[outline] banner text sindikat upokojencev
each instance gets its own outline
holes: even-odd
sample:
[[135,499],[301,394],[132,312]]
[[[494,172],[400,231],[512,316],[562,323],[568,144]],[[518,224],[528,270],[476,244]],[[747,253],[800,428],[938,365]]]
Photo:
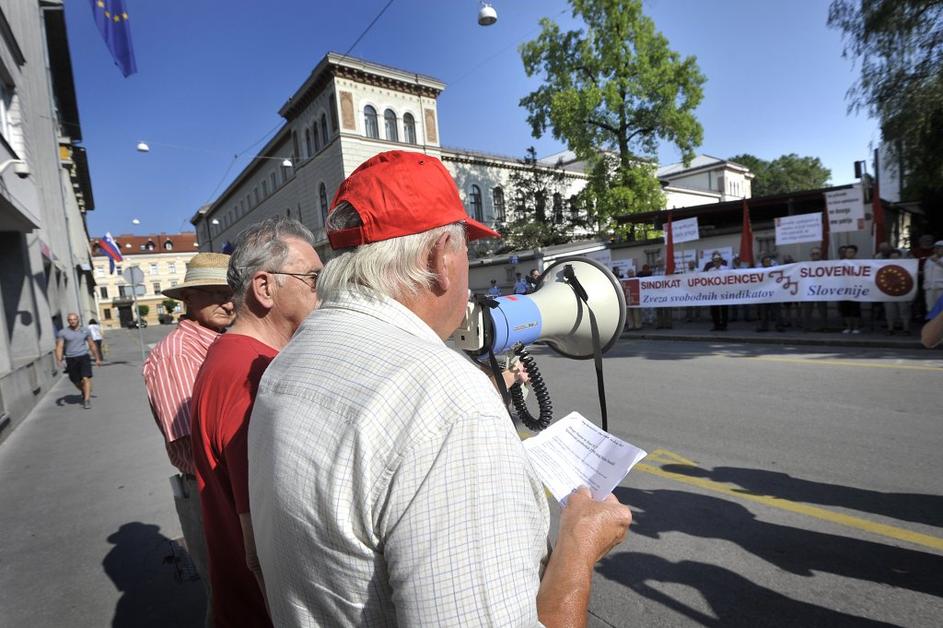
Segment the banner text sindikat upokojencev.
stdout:
[[797,263],[764,268],[712,271],[666,276],[635,278],[622,281],[628,307],[668,307],[814,301],[851,301],[868,302],[906,301],[913,300],[916,288],[917,259],[896,259],[892,260],[841,260]]

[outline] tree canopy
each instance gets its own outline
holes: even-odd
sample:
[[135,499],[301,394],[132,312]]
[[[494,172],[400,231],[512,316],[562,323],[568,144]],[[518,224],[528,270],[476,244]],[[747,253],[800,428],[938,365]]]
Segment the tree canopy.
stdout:
[[860,64],[860,77],[849,91],[850,109],[864,109],[880,121],[883,141],[890,144],[899,155],[904,167],[902,175],[906,193],[913,199],[943,196],[943,0],[833,0],[829,12],[828,25],[843,31],[845,44],[844,55],[854,57]]
[[593,204],[603,230],[612,229],[611,216],[663,208],[665,200],[653,171],[660,141],[676,144],[685,163],[690,160],[704,133],[693,112],[702,99],[704,79],[693,56],[684,57],[669,48],[668,40],[656,30],[654,22],[643,14],[641,0],[570,0],[574,17],[583,20],[584,29],[563,32],[556,23],[546,18],[541,21],[542,30],[537,38],[522,45],[521,54],[527,76],[540,76],[542,85],[522,99],[534,137],[540,138],[547,130],[589,164],[592,177],[583,197]]
[[765,160],[750,154],[741,154],[728,159],[749,168],[755,176],[751,185],[752,196],[763,196],[826,187],[831,176],[830,170],[823,165],[819,158],[809,156],[803,157],[793,153],[783,155],[771,161]]
[[565,174],[557,165],[549,166],[539,163],[534,147],[530,147],[519,162],[522,167],[512,171],[509,177],[509,196],[508,201],[511,205],[510,220],[497,228],[502,235],[502,250],[516,250],[547,246],[568,242],[580,229],[585,230],[587,222],[579,212],[574,212],[563,197],[565,190]]

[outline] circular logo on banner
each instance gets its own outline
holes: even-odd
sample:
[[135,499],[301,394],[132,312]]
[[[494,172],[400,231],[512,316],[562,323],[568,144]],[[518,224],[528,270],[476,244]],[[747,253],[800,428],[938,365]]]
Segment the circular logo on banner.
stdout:
[[890,296],[895,297],[903,296],[907,294],[913,289],[914,281],[911,275],[902,267],[898,265],[888,265],[881,268],[877,273],[875,278],[875,282],[878,288],[884,293]]

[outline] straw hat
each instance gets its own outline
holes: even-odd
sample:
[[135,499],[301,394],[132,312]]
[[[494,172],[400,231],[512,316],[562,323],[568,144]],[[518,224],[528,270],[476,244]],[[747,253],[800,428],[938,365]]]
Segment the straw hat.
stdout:
[[197,253],[188,263],[184,281],[182,284],[163,290],[162,295],[182,301],[182,291],[188,288],[197,287],[228,286],[227,275],[230,256],[226,254],[216,253]]

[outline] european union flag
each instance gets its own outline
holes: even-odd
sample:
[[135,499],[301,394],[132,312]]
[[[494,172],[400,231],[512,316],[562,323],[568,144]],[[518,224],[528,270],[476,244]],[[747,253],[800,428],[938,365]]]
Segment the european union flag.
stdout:
[[137,71],[128,22],[128,14],[124,5],[124,0],[90,0],[94,19],[103,38],[116,63],[125,78]]

